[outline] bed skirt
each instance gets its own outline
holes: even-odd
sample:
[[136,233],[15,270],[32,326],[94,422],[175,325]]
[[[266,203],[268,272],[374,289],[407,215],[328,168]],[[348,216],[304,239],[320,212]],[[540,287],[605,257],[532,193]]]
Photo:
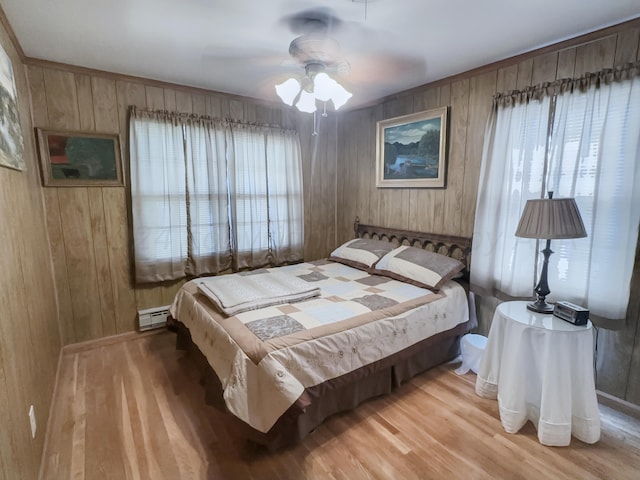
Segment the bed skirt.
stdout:
[[217,376],[202,353],[192,341],[189,330],[180,322],[172,319],[170,324],[177,332],[176,348],[188,351],[201,371],[205,394],[205,402],[227,413],[236,422],[244,437],[271,450],[275,450],[298,443],[326,419],[333,414],[355,408],[361,403],[376,396],[388,394],[414,376],[458,356],[460,339],[470,328],[469,321],[435,335],[395,354],[349,373],[306,389],[301,396],[279,419],[268,432],[264,433],[256,430],[228,412],[224,403],[222,386]]

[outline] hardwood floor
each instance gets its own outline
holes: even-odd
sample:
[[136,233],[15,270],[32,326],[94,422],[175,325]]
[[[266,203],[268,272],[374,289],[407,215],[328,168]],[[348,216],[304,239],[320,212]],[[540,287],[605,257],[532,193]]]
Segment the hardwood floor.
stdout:
[[190,364],[190,357],[174,348],[174,334],[165,331],[152,335],[131,337],[87,350],[65,349],[43,461],[42,480],[198,479],[496,479],[640,479],[640,422],[601,405],[602,438],[595,446],[573,439],[570,447],[553,448],[540,445],[530,422],[517,435],[506,434],[500,423],[496,401],[479,398],[474,393],[475,374],[459,376],[452,372],[456,365],[441,366],[413,379],[393,394],[371,400],[352,411],[333,416],[298,446],[274,454],[240,439],[225,415],[204,403],[204,392]]

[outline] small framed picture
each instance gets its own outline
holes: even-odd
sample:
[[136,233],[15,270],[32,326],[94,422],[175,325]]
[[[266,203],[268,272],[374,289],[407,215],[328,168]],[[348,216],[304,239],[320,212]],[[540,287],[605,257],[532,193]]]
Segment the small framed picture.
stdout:
[[385,120],[377,121],[377,139],[376,186],[380,188],[445,188],[446,174],[447,130],[447,118],[448,106]]
[[124,186],[123,180],[119,138],[119,134],[108,134],[88,132],[58,131],[37,128],[36,131],[44,185],[53,187],[80,186]]

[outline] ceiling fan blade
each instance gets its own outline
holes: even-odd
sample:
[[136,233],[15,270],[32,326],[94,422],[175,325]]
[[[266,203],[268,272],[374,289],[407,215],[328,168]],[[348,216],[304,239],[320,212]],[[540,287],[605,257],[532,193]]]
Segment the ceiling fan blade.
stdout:
[[410,58],[401,54],[395,47],[403,39],[394,39],[392,33],[379,29],[375,30],[359,22],[343,20],[330,8],[308,3],[301,10],[299,1],[285,5],[285,11],[292,12],[281,17],[277,23],[281,29],[285,27],[295,35],[287,47],[282,49],[282,37],[276,42],[265,42],[263,48],[258,50],[240,45],[208,47],[203,55],[203,68],[225,73],[227,84],[249,96],[266,98],[277,100],[274,87],[292,76],[299,78],[305,75],[306,66],[317,63],[325,71],[335,78],[349,91],[356,95],[368,98],[374,95],[385,95],[390,93],[391,84],[399,79],[423,78],[426,71],[426,62],[424,58]]
[[337,29],[341,28],[343,22],[335,14],[329,7],[315,7],[296,12],[296,13],[282,17],[280,21],[281,25],[288,27],[291,32],[297,35],[332,35]]

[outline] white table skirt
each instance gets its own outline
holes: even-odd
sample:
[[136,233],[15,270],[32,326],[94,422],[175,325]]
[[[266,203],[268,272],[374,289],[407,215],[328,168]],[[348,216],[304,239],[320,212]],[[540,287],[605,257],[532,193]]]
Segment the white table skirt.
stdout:
[[597,442],[600,437],[600,420],[593,374],[593,335],[590,322],[587,326],[576,326],[550,315],[537,314],[526,309],[526,302],[507,302],[500,305],[495,313],[486,348],[477,377],[476,392],[479,396],[498,399],[501,422],[508,433],[516,433],[530,419],[536,427],[540,443],[551,446],[565,446],[570,444],[571,435],[588,444]]

